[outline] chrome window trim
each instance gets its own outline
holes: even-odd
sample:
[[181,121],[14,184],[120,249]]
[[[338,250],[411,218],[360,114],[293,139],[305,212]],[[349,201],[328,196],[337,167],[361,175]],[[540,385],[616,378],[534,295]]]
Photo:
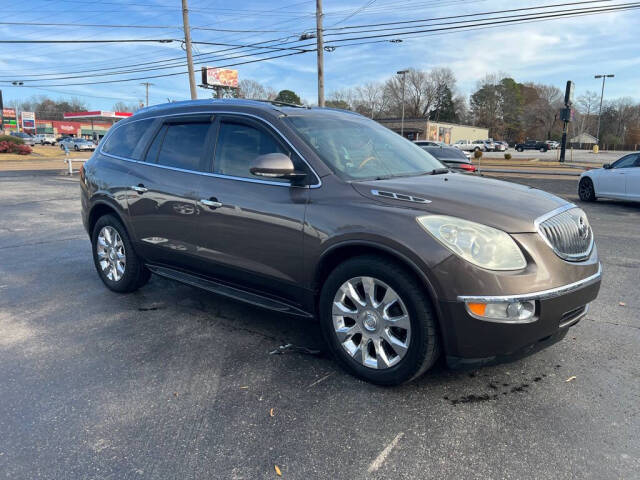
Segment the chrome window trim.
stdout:
[[470,296],[462,295],[457,297],[458,302],[477,303],[510,302],[532,300],[543,300],[560,296],[590,285],[597,282],[601,279],[602,268],[600,263],[598,263],[598,269],[596,273],[584,279],[565,285],[547,290],[523,294],[492,296]]
[[578,206],[572,203],[568,203],[537,218],[534,222],[534,227],[537,233],[559,258],[574,263],[588,259],[592,252],[595,242],[595,236],[592,229],[591,234],[591,240],[588,248],[586,252],[581,254],[566,254],[559,251],[555,247],[541,230],[541,224],[549,219],[574,208],[579,208]]
[[[321,178],[309,163],[279,129],[270,122],[257,115],[244,112],[237,112],[225,110],[209,110],[203,111],[150,116],[142,118],[134,119],[120,125],[116,124],[107,134],[104,138],[99,147],[99,153],[105,156],[134,163],[188,173],[239,181],[277,186],[291,188],[319,188],[323,185]],[[113,133],[122,126],[135,122],[152,119],[178,116],[203,115],[203,114],[220,115],[218,114],[238,115],[252,118],[267,125],[272,128],[281,139],[296,153],[309,169],[315,177],[318,182],[311,185],[298,186],[287,183],[240,177],[226,175],[192,170],[150,163],[140,160],[136,160],[111,154],[103,151],[103,147]]]

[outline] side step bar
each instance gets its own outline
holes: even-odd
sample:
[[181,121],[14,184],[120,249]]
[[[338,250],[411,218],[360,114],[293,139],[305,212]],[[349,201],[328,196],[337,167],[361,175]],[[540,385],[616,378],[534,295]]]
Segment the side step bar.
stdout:
[[146,266],[152,273],[220,295],[239,301],[270,310],[283,313],[310,318],[314,317],[309,313],[285,302],[250,292],[208,279],[180,271],[165,267],[148,264]]

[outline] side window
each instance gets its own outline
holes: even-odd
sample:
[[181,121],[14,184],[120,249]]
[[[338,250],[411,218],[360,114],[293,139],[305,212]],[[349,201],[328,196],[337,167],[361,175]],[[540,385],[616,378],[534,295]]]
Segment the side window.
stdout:
[[115,130],[109,137],[102,147],[102,151],[105,153],[135,160],[140,160],[139,155],[136,148],[140,140],[151,126],[154,121],[152,118],[145,120],[135,121],[119,126],[116,123]]
[[612,168],[618,169],[619,168],[628,168],[633,166],[637,158],[635,154],[631,154],[624,157],[615,162],[612,166]]
[[147,154],[147,161],[161,165],[195,171],[204,171],[208,169],[209,163],[204,154],[206,149],[208,132],[212,124],[208,122],[187,122],[183,123],[173,123],[163,126],[156,136]]
[[[262,179],[262,177],[255,177],[249,171],[256,157],[271,153],[282,153],[290,157],[290,155],[271,134],[264,130],[247,124],[222,121],[219,130],[214,163],[214,173],[238,177]],[[282,179],[272,179],[286,183],[289,181]]]

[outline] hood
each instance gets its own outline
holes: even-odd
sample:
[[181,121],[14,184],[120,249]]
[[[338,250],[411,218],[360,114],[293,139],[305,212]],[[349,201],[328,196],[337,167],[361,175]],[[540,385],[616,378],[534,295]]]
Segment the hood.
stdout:
[[[536,218],[568,203],[555,195],[530,187],[503,181],[463,174],[443,174],[396,178],[392,179],[352,182],[352,186],[362,195],[379,202],[411,208],[429,213],[453,216],[491,226],[510,233],[536,232],[534,222]],[[415,196],[430,201],[430,203],[420,203],[373,195],[372,190]]]

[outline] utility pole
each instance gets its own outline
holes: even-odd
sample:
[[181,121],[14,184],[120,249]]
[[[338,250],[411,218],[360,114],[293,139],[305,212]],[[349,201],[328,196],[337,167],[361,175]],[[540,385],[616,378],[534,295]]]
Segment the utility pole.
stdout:
[[575,85],[573,81],[567,81],[564,100],[565,108],[561,112],[561,118],[563,121],[563,131],[561,143],[561,148],[559,162],[565,162],[566,145],[567,137],[568,124],[572,119],[572,109],[574,98]]
[[316,27],[317,49],[317,65],[318,87],[318,107],[325,107],[324,88],[324,58],[323,54],[324,50],[323,41],[323,23],[322,0],[316,0]]
[[149,105],[149,87],[155,85],[152,83],[148,82],[144,82],[139,85],[142,85],[146,87],[146,102],[145,106],[148,107]]
[[182,0],[183,26],[185,38],[185,45],[187,54],[187,58],[191,99],[193,100],[197,99],[197,95],[192,54],[191,37],[190,32],[187,0]]
[[594,76],[595,80],[596,79],[602,78],[602,87],[600,103],[598,120],[597,129],[597,133],[596,137],[597,141],[597,145],[600,146],[600,134],[601,118],[603,99],[605,84],[606,78],[612,78],[616,76],[613,74],[599,74]]
[[404,136],[404,128],[405,106],[405,89],[406,77],[406,73],[408,73],[408,70],[402,70],[397,72],[398,75],[402,75],[402,105],[401,128],[401,136],[405,137]]

